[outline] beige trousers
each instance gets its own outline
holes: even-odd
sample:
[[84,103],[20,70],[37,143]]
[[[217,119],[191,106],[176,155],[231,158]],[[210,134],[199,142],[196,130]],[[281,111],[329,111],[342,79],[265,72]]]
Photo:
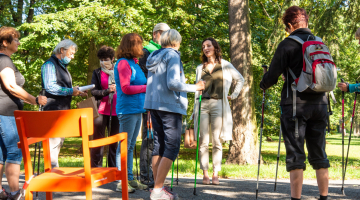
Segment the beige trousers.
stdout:
[[[212,153],[213,171],[215,172],[221,171],[222,152],[222,145],[219,138],[222,128],[222,100],[210,99],[204,99],[201,104],[200,129],[199,149],[200,165],[201,170],[209,170],[209,135],[212,134]],[[211,133],[209,130],[211,126]]]

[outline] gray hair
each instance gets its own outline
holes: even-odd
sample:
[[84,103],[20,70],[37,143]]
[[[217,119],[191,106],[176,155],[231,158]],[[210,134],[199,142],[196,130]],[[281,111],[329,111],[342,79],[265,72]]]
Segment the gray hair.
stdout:
[[67,50],[72,47],[77,51],[78,47],[73,41],[69,39],[65,39],[58,43],[58,45],[54,48],[53,53],[56,54],[61,54],[61,49]]
[[160,39],[160,43],[162,47],[175,46],[176,44],[180,44],[182,40],[182,38],[180,34],[177,30],[173,29],[171,29],[162,33]]

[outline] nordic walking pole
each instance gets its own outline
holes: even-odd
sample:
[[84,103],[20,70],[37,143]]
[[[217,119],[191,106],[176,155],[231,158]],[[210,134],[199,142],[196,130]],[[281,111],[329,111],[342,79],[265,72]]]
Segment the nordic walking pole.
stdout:
[[177,186],[179,181],[178,176],[178,163],[179,155],[177,158],[177,180],[176,178]]
[[278,169],[280,154],[280,147],[281,143],[282,129],[280,124],[279,140],[278,147],[277,161],[276,170],[275,183],[274,187],[274,191],[276,191],[277,179]]
[[[114,92],[113,92],[109,94],[110,104],[110,113],[109,120],[108,133],[107,137],[109,137],[111,134],[111,126],[112,114],[113,102],[113,98]],[[108,150],[107,152],[108,152],[105,158],[106,160],[106,167],[108,167],[108,161],[109,149],[109,145],[106,146]],[[115,84],[114,80],[112,83],[113,84]]]
[[149,143],[150,137],[149,133],[150,125],[150,111],[147,111],[147,165],[148,163],[147,172],[147,179],[148,185],[149,187],[150,177],[150,162],[149,157],[150,159],[149,152]]
[[173,161],[172,166],[172,172],[171,185],[171,191],[173,191],[173,183],[174,169],[174,162],[176,161]]
[[[256,193],[256,200],[258,196],[258,186],[259,180],[260,166],[261,152],[262,138],[263,128],[264,114],[264,110],[265,94],[265,90],[263,90],[262,108],[262,116],[261,120],[260,135],[260,142],[259,149],[258,166],[257,180]],[[264,74],[267,72],[267,65],[262,65],[263,70]]]
[[[342,91],[342,186],[341,190],[343,194],[344,195],[345,195],[344,186],[344,132],[345,134],[344,127],[344,91]],[[344,83],[344,79],[341,79],[341,82]]]
[[[40,165],[40,161],[41,147],[41,142],[38,142],[38,150],[39,148],[38,155],[38,162],[37,175],[41,174],[40,173],[40,168],[39,170]],[[40,93],[41,96],[45,96],[45,89],[42,89],[42,91]],[[35,145],[35,150],[34,165],[35,165],[36,150],[37,142]],[[38,196],[38,192],[36,192],[36,198],[35,196],[34,200],[38,200],[39,199]],[[39,107],[39,111],[43,111],[43,107],[41,104]],[[34,172],[33,173],[34,175]]]
[[[197,169],[198,156],[199,144],[200,123],[201,109],[202,92],[203,91],[198,92],[200,93],[199,98],[199,103],[198,118],[197,135],[197,141],[196,156],[195,173],[195,175],[194,190],[193,194],[196,195],[197,195],[196,192],[196,185]],[[203,79],[199,80],[202,81],[202,80]]]
[[[354,118],[356,106],[357,92],[355,92],[355,97],[353,109],[352,118],[350,130],[350,132],[348,144],[347,154],[346,158],[345,167],[343,178],[342,188],[344,188],[344,182],[346,174],[347,165],[349,152],[351,139],[352,131],[354,120]],[[358,81],[355,82],[358,84]]]

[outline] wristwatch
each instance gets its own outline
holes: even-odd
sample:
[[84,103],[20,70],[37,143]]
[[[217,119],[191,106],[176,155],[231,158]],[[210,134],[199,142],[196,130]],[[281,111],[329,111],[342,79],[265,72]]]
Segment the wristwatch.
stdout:
[[38,98],[37,96],[35,100],[37,105],[39,105]]

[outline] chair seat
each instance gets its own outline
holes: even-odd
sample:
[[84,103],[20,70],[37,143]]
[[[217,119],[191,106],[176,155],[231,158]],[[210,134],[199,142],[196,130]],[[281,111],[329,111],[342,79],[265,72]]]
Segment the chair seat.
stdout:
[[[31,184],[29,186],[30,191],[53,192],[61,192],[86,191],[86,183],[84,169],[83,167],[61,167],[57,168],[54,168],[50,171],[46,172],[35,177],[31,180]],[[107,183],[109,183],[120,179],[120,170],[119,172],[115,166],[110,168],[91,168],[91,176],[92,188],[97,187]]]

